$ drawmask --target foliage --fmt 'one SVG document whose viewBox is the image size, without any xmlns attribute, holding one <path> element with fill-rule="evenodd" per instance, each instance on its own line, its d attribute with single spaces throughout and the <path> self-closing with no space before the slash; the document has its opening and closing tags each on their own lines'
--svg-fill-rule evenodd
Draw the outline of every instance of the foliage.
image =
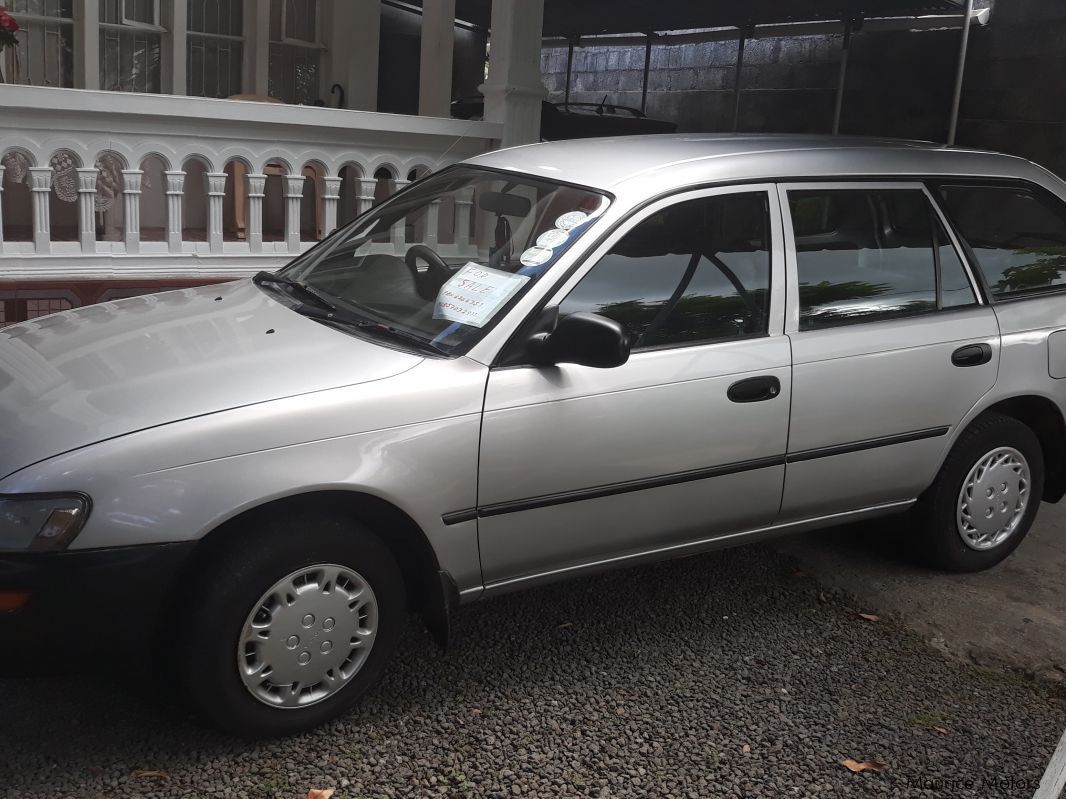
<svg viewBox="0 0 1066 799">
<path fill-rule="evenodd" d="M 7 12 L 5 7 L 0 4 L 0 51 L 9 46 L 13 46 L 17 44 L 17 34 L 20 29 L 20 27 L 16 20 Z"/>
<path fill-rule="evenodd" d="M 1059 283 L 1066 268 L 1066 248 L 1049 248 L 1017 250 L 1016 254 L 1032 254 L 1037 258 L 1029 263 L 1012 266 L 1005 269 L 995 288 L 996 293 L 1011 293 L 1049 286 Z"/>
</svg>

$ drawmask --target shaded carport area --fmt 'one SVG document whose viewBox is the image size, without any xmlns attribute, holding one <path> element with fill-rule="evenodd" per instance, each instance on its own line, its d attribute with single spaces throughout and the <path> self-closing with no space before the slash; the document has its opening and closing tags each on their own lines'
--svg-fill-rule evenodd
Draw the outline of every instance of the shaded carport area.
<svg viewBox="0 0 1066 799">
<path fill-rule="evenodd" d="M 742 131 L 741 104 L 749 46 L 771 40 L 813 37 L 836 39 L 839 52 L 835 66 L 833 107 L 822 132 L 840 133 L 848 80 L 849 58 L 853 35 L 862 32 L 912 32 L 960 30 L 951 47 L 952 89 L 941 105 L 945 124 L 941 140 L 952 143 L 955 138 L 971 24 L 985 24 L 989 15 L 987 8 L 975 8 L 974 0 L 741 0 L 702 3 L 697 0 L 666 0 L 656 3 L 618 3 L 607 0 L 544 0 L 543 36 L 545 48 L 566 48 L 562 103 L 568 107 L 574 82 L 574 52 L 590 48 L 608 51 L 607 71 L 624 72 L 623 87 L 616 83 L 604 88 L 605 98 L 621 87 L 629 98 L 639 89 L 639 110 L 647 112 L 652 64 L 657 51 L 685 46 L 730 43 L 731 75 L 718 86 L 731 92 L 727 117 L 708 129 Z M 723 66 L 722 48 L 705 49 L 688 57 L 684 64 L 695 72 Z M 457 13 L 473 20 L 487 22 L 491 0 L 457 0 Z M 938 67 L 944 63 L 943 42 L 935 42 Z M 632 58 L 634 48 L 642 49 L 643 57 Z M 616 59 L 621 51 L 629 51 L 630 58 Z"/>
</svg>

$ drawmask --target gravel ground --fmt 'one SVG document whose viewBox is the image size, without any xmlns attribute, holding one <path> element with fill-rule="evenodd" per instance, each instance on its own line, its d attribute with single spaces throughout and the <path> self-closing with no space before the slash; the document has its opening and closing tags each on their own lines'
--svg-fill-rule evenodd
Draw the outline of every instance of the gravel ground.
<svg viewBox="0 0 1066 799">
<path fill-rule="evenodd" d="M 9 797 L 305 797 L 309 788 L 337 787 L 335 799 L 434 795 L 447 796 L 864 797 L 1030 797 L 1066 721 L 1066 705 L 1022 682 L 950 662 L 889 621 L 865 621 L 848 599 L 830 595 L 771 548 L 757 546 L 592 578 L 493 600 L 460 612 L 457 645 L 443 656 L 414 624 L 389 677 L 360 710 L 310 735 L 256 745 L 226 740 L 146 701 L 121 684 L 83 677 L 0 682 L 0 794 Z M 844 758 L 881 761 L 884 772 L 851 773 L 839 763 Z M 165 772 L 163 776 L 137 775 L 142 770 Z"/>
</svg>

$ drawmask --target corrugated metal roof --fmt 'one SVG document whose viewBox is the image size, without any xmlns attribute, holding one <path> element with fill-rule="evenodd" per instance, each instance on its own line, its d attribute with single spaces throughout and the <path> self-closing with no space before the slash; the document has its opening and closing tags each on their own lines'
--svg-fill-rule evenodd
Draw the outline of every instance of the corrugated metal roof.
<svg viewBox="0 0 1066 799">
<path fill-rule="evenodd" d="M 625 0 L 544 0 L 545 8 L 543 36 L 586 35 L 604 33 L 630 33 L 799 22 L 954 13 L 961 13 L 964 0 L 659 0 L 652 2 Z M 457 0 L 457 17 L 488 27 L 492 0 Z"/>
</svg>

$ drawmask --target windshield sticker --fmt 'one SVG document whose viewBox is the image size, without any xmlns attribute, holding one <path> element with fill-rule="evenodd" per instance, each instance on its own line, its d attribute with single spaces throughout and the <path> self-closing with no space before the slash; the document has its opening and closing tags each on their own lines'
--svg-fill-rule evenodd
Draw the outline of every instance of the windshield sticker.
<svg viewBox="0 0 1066 799">
<path fill-rule="evenodd" d="M 570 234 L 566 231 L 558 228 L 554 228 L 544 232 L 538 237 L 536 242 L 538 246 L 550 248 L 558 247 L 566 242 Z"/>
<path fill-rule="evenodd" d="M 581 211 L 573 211 L 564 214 L 558 217 L 555 222 L 556 227 L 565 231 L 568 231 L 581 224 L 588 218 L 588 213 Z"/>
<path fill-rule="evenodd" d="M 525 266 L 532 267 L 540 266 L 550 260 L 553 256 L 553 252 L 551 248 L 540 246 L 534 246 L 524 251 L 520 257 L 520 263 Z"/>
<path fill-rule="evenodd" d="M 517 275 L 467 262 L 460 271 L 445 283 L 438 294 L 433 314 L 434 318 L 467 324 L 479 328 L 486 324 L 509 299 L 529 280 L 529 276 Z"/>
</svg>

